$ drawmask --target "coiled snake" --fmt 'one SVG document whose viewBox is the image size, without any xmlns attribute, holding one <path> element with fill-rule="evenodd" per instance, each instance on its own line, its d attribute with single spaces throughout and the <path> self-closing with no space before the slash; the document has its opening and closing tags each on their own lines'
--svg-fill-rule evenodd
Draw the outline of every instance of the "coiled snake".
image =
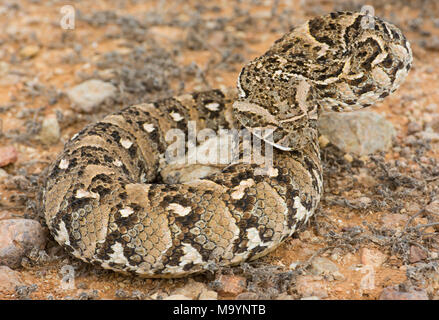
<svg viewBox="0 0 439 320">
<path fill-rule="evenodd" d="M 274 249 L 310 218 L 318 205 L 322 191 L 322 174 L 316 124 L 319 113 L 327 111 L 343 112 L 368 107 L 396 90 L 406 77 L 413 61 L 410 45 L 397 27 L 374 16 L 372 26 L 363 23 L 366 15 L 354 12 L 338 12 L 314 18 L 294 29 L 275 42 L 268 51 L 245 66 L 239 75 L 238 90 L 210 90 L 128 107 L 86 127 L 71 139 L 51 167 L 45 186 L 43 202 L 47 224 L 56 241 L 77 258 L 117 271 L 131 273 L 147 277 L 180 277 L 214 267 L 232 265 L 263 256 Z M 172 144 L 166 135 L 172 128 L 188 135 L 191 122 L 198 130 L 245 129 L 274 148 L 271 166 L 261 174 L 262 165 L 254 159 L 247 161 L 238 160 L 227 164 L 171 163 L 165 159 L 167 150 Z M 262 129 L 271 129 L 270 138 L 260 133 Z"/>
</svg>

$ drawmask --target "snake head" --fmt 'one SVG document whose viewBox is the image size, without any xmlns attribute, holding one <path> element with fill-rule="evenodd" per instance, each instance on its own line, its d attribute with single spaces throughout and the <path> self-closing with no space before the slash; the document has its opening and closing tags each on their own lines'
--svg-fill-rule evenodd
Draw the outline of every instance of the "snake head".
<svg viewBox="0 0 439 320">
<path fill-rule="evenodd" d="M 238 77 L 239 100 L 234 103 L 234 114 L 241 124 L 254 133 L 262 128 L 273 130 L 273 136 L 271 142 L 262 136 L 264 140 L 283 150 L 299 149 L 310 142 L 315 135 L 316 119 L 321 111 L 350 111 L 370 106 L 383 99 L 398 88 L 407 75 L 412 63 L 412 52 L 408 41 L 397 27 L 379 18 L 359 12 L 337 12 L 312 19 L 302 25 L 295 28 L 274 43 L 268 51 L 245 66 Z"/>
<path fill-rule="evenodd" d="M 320 67 L 316 67 L 311 73 L 316 90 L 318 104 L 326 111 L 349 111 L 371 106 L 382 100 L 397 89 L 404 81 L 411 67 L 413 58 L 410 44 L 398 27 L 377 17 L 359 13 L 340 12 L 310 20 L 307 24 L 310 35 L 328 48 L 316 59 L 323 62 L 330 71 L 327 76 L 317 76 Z M 340 30 L 340 35 L 328 41 L 333 30 Z"/>
</svg>

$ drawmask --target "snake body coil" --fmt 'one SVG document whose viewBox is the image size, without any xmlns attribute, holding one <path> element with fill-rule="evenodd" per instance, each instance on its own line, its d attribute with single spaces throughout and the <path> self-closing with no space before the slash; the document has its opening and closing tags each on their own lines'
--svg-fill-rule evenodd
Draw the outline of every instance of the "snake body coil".
<svg viewBox="0 0 439 320">
<path fill-rule="evenodd" d="M 316 126 L 318 115 L 324 111 L 348 111 L 370 106 L 395 91 L 405 78 L 411 66 L 412 56 L 409 44 L 399 29 L 375 16 L 372 27 L 363 24 L 365 14 L 350 12 L 338 12 L 312 19 L 283 36 L 264 54 L 252 61 L 242 69 L 238 81 L 238 90 L 216 90 L 190 94 L 126 108 L 86 127 L 69 141 L 50 169 L 44 192 L 44 205 L 46 221 L 56 241 L 77 258 L 117 271 L 132 273 L 148 277 L 179 277 L 218 266 L 226 266 L 261 257 L 274 249 L 312 216 L 319 202 L 322 191 L 322 175 Z M 239 161 L 222 165 L 184 165 L 166 162 L 166 153 L 171 144 L 165 136 L 172 128 L 188 134 L 190 123 L 195 123 L 198 130 L 245 129 L 274 147 L 272 166 L 262 174 L 258 173 L 262 166 L 254 160 L 247 162 Z M 263 129 L 271 129 L 270 139 L 259 133 Z"/>
</svg>

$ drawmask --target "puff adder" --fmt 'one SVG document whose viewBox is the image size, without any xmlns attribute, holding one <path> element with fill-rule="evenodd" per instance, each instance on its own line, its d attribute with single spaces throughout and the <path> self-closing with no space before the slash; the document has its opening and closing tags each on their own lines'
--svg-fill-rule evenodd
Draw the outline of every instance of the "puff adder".
<svg viewBox="0 0 439 320">
<path fill-rule="evenodd" d="M 364 14 L 356 12 L 337 12 L 314 18 L 295 28 L 274 43 L 268 51 L 245 66 L 239 76 L 237 89 L 200 92 L 128 107 L 86 127 L 72 138 L 50 168 L 45 187 L 43 202 L 47 224 L 55 240 L 78 259 L 117 271 L 148 277 L 179 277 L 213 268 L 237 264 L 266 255 L 292 234 L 313 215 L 322 194 L 322 174 L 316 125 L 319 114 L 326 111 L 344 112 L 368 107 L 395 91 L 404 80 L 411 66 L 412 55 L 409 43 L 397 27 L 374 16 L 372 26 L 363 24 Z M 274 147 L 272 168 L 265 174 L 255 174 L 261 165 L 255 162 L 246 163 L 239 161 L 222 166 L 172 165 L 165 161 L 165 152 L 171 143 L 165 138 L 168 131 L 175 128 L 187 133 L 190 120 L 197 124 L 197 129 L 246 129 L 257 137 L 260 129 L 273 129 L 272 139 L 259 135 L 262 140 Z"/>
</svg>

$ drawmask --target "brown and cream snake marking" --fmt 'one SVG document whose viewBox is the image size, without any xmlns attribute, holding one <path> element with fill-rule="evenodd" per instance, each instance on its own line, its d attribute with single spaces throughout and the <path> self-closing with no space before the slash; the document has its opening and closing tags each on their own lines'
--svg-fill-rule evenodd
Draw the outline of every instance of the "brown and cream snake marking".
<svg viewBox="0 0 439 320">
<path fill-rule="evenodd" d="M 266 53 L 252 61 L 242 69 L 238 81 L 238 90 L 200 92 L 129 107 L 85 128 L 71 139 L 50 169 L 45 188 L 44 203 L 46 221 L 56 241 L 77 258 L 114 270 L 149 277 L 179 277 L 211 268 L 236 264 L 263 256 L 274 249 L 312 216 L 319 202 L 322 191 L 322 170 L 320 161 L 316 121 L 319 114 L 325 111 L 349 111 L 370 106 L 396 90 L 406 77 L 413 61 L 410 45 L 397 27 L 376 17 L 372 29 L 361 24 L 365 14 L 351 12 L 338 12 L 315 18 L 285 34 Z M 187 134 L 189 121 L 194 121 L 198 129 L 247 129 L 257 136 L 258 128 L 270 128 L 274 130 L 271 142 L 264 136 L 259 137 L 274 146 L 273 165 L 265 174 L 256 174 L 261 165 L 239 161 L 223 166 L 169 164 L 165 160 L 165 152 L 170 143 L 165 138 L 169 129 L 178 129 Z"/>
</svg>

